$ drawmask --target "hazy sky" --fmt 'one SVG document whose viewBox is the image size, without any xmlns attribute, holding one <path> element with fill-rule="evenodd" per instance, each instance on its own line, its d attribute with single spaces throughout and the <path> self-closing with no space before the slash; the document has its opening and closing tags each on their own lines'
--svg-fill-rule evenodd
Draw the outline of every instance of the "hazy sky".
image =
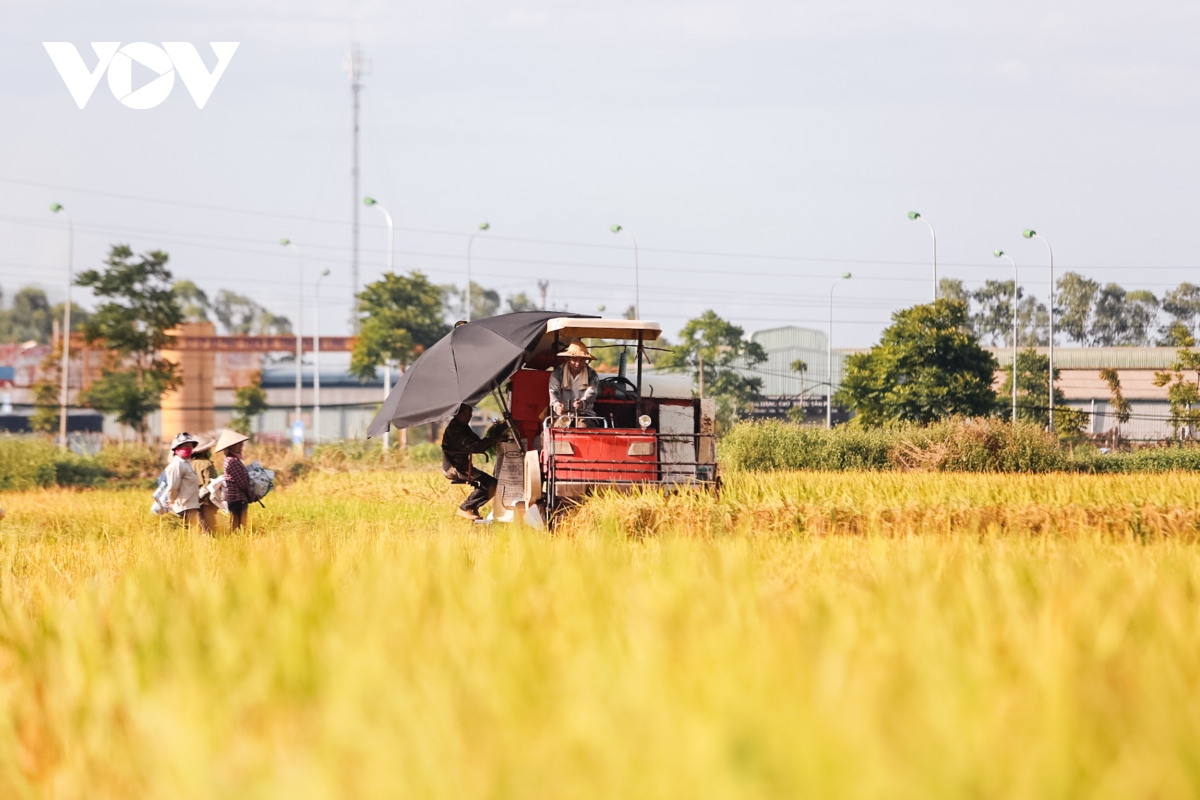
<svg viewBox="0 0 1200 800">
<path fill-rule="evenodd" d="M 61 300 L 67 237 L 48 203 L 63 202 L 76 222 L 76 269 L 97 266 L 111 242 L 168 250 L 175 276 L 250 295 L 277 312 L 295 317 L 297 259 L 277 243 L 284 235 L 306 245 L 308 284 L 327 266 L 322 333 L 344 331 L 350 297 L 350 92 L 342 61 L 351 41 L 361 42 L 371 67 L 362 96 L 362 193 L 378 197 L 396 218 L 396 268 L 424 270 L 439 282 L 464 282 L 467 235 L 486 219 L 493 228 L 475 241 L 474 276 L 507 296 L 550 280 L 550 303 L 576 311 L 622 310 L 634 300 L 630 240 L 608 231 L 617 222 L 638 236 L 642 314 L 673 332 L 707 307 L 751 330 L 792 323 L 825 328 L 830 282 L 844 270 L 855 276 L 838 287 L 836 345 L 872 343 L 894 310 L 931 298 L 929 234 L 905 212 L 919 209 L 937 228 L 940 273 L 973 283 L 1010 277 L 1010 268 L 990 255 L 999 246 L 1016 257 L 1025 287 L 1045 300 L 1048 276 L 1046 248 L 1018 235 L 1033 226 L 1054 244 L 1058 272 L 1071 269 L 1159 294 L 1183 280 L 1200 282 L 1195 256 L 1200 108 L 1200 5 L 1180 2 L 823 2 L 408 2 L 190 3 L 60 2 L 0 3 L 0 282 L 8 298 L 21 284 L 40 283 Z M 119 104 L 103 79 L 84 111 L 76 107 L 41 42 L 72 41 L 93 67 L 92 41 L 192 41 L 211 68 L 210 40 L 241 45 L 205 108 L 199 111 L 180 82 L 158 108 L 134 111 Z M 361 240 L 364 281 L 384 270 L 386 237 L 380 214 L 363 208 Z"/>
</svg>

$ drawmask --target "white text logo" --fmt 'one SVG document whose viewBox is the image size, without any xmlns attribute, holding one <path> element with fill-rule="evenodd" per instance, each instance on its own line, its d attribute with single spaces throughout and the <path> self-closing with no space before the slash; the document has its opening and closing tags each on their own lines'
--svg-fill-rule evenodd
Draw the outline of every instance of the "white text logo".
<svg viewBox="0 0 1200 800">
<path fill-rule="evenodd" d="M 92 42 L 91 47 L 99 60 L 94 69 L 89 69 L 74 45 L 68 42 L 42 42 L 79 108 L 83 110 L 107 68 L 109 89 L 124 106 L 136 109 L 150 109 L 162 103 L 173 89 L 176 71 L 198 107 L 203 109 L 237 48 L 239 42 L 210 42 L 217 57 L 217 64 L 210 74 L 194 46 L 186 42 L 163 42 L 161 47 L 145 42 L 136 42 L 123 46 L 118 42 Z M 158 75 L 135 91 L 132 86 L 134 61 Z"/>
</svg>

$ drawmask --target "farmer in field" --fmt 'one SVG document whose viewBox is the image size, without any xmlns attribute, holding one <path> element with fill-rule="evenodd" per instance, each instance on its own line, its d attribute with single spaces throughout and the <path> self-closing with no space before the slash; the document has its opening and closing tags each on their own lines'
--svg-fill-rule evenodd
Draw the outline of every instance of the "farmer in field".
<svg viewBox="0 0 1200 800">
<path fill-rule="evenodd" d="M 171 445 L 172 456 L 165 469 L 168 502 L 171 511 L 185 520 L 189 528 L 198 528 L 206 533 L 210 532 L 200 512 L 199 479 L 190 462 L 195 447 L 198 443 L 197 439 L 186 432 L 180 432 L 174 439 Z"/>
<path fill-rule="evenodd" d="M 190 461 L 191 467 L 198 477 L 200 501 L 200 511 L 203 524 L 206 530 L 210 532 L 215 530 L 216 526 L 218 507 L 213 501 L 209 489 L 210 484 L 219 475 L 212 460 L 211 451 L 216 442 L 211 437 L 199 436 L 199 441 L 194 448 Z"/>
<path fill-rule="evenodd" d="M 235 531 L 248 524 L 248 508 L 252 498 L 250 480 L 242 460 L 243 443 L 248 440 L 246 436 L 231 430 L 224 430 L 218 440 L 214 452 L 224 452 L 225 496 L 230 517 L 230 531 Z"/>
<path fill-rule="evenodd" d="M 551 411 L 557 427 L 588 427 L 592 422 L 586 418 L 594 416 L 593 406 L 597 391 L 598 381 L 597 373 L 586 363 L 594 358 L 584 343 L 577 338 L 571 342 L 565 351 L 558 354 L 558 358 L 566 360 L 553 369 L 549 384 L 549 395 Z"/>
<path fill-rule="evenodd" d="M 493 476 L 473 466 L 473 454 L 483 453 L 492 448 L 498 439 L 494 437 L 480 438 L 469 426 L 473 408 L 463 403 L 444 431 L 441 445 L 443 452 L 443 472 L 452 483 L 472 485 L 473 490 L 459 508 L 456 514 L 471 521 L 480 519 L 479 509 L 495 494 L 497 482 Z"/>
</svg>

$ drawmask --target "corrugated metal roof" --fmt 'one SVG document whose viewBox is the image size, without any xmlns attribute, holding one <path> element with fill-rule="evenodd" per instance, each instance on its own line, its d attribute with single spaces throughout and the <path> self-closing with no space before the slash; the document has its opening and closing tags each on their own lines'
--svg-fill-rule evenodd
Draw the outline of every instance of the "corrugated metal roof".
<svg viewBox="0 0 1200 800">
<path fill-rule="evenodd" d="M 1168 369 L 1177 357 L 1178 347 L 1055 347 L 1054 360 L 1056 369 L 1099 369 L 1108 367 L 1118 369 Z M 1012 363 L 1012 348 L 986 347 L 1003 367 Z M 1037 347 L 1035 352 L 1044 356 L 1048 354 L 1048 347 Z"/>
<path fill-rule="evenodd" d="M 763 330 L 752 334 L 751 340 L 758 343 L 765 349 L 769 351 L 790 348 L 795 348 L 824 351 L 827 346 L 827 334 L 823 331 L 793 326 L 787 326 Z"/>
</svg>

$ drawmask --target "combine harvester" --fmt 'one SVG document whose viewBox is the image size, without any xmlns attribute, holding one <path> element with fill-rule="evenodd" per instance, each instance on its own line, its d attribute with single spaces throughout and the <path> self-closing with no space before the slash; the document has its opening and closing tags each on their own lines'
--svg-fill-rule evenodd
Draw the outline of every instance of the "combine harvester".
<svg viewBox="0 0 1200 800">
<path fill-rule="evenodd" d="M 383 433 L 390 425 L 401 428 L 447 419 L 464 403 L 474 406 L 490 393 L 496 398 L 511 437 L 498 445 L 495 475 L 499 484 L 493 503 L 494 520 L 553 521 L 560 512 L 598 490 L 628 491 L 636 487 L 717 489 L 719 482 L 715 449 L 713 401 L 692 398 L 691 381 L 677 376 L 643 376 L 647 345 L 662 335 L 659 323 L 534 311 L 503 315 L 456 326 L 454 330 L 423 354 L 399 380 L 368 430 L 369 437 Z M 601 374 L 592 418 L 553 418 L 549 406 L 549 380 L 558 355 L 574 339 L 607 340 L 592 347 L 622 347 L 618 374 Z M 629 377 L 626 369 L 628 350 L 634 350 L 635 376 Z"/>
</svg>

